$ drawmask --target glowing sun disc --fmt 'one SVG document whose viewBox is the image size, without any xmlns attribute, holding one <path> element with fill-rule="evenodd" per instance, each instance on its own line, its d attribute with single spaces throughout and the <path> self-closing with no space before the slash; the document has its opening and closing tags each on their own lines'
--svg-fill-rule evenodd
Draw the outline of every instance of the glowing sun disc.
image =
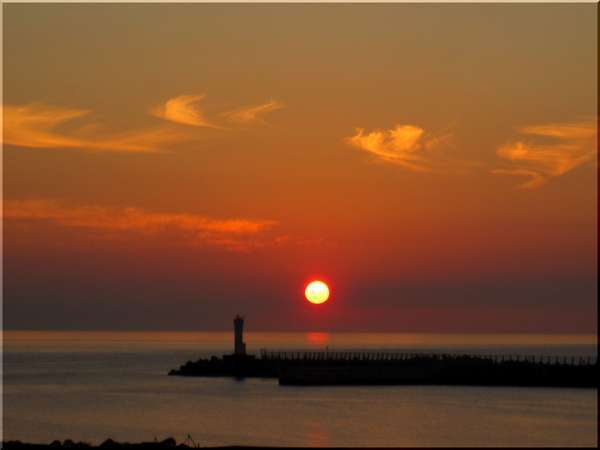
<svg viewBox="0 0 600 450">
<path fill-rule="evenodd" d="M 323 282 L 319 280 L 315 280 L 308 284 L 305 290 L 305 296 L 308 301 L 314 304 L 321 304 L 327 301 L 329 297 L 329 289 L 327 285 Z"/>
</svg>

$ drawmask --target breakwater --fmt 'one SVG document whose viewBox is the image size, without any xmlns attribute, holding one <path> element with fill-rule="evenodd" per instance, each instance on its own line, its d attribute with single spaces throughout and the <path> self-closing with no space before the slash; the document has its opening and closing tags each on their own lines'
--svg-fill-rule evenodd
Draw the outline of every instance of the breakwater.
<svg viewBox="0 0 600 450">
<path fill-rule="evenodd" d="M 170 371 L 168 375 L 195 376 L 269 377 L 278 379 L 281 385 L 407 385 L 412 384 L 516 386 L 572 387 L 597 388 L 597 358 L 536 356 L 532 355 L 483 355 L 440 353 L 308 351 L 278 352 L 262 350 L 259 357 L 252 355 L 225 355 L 220 358 L 215 356 L 193 362 L 189 361 L 178 369 Z"/>
</svg>

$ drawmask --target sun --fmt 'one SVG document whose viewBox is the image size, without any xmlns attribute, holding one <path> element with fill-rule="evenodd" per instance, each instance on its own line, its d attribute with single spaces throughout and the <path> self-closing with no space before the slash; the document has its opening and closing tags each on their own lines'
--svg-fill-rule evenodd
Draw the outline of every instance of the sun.
<svg viewBox="0 0 600 450">
<path fill-rule="evenodd" d="M 330 293 L 329 288 L 323 281 L 315 280 L 310 282 L 307 286 L 305 290 L 305 296 L 308 301 L 314 304 L 321 304 L 327 301 Z"/>
</svg>

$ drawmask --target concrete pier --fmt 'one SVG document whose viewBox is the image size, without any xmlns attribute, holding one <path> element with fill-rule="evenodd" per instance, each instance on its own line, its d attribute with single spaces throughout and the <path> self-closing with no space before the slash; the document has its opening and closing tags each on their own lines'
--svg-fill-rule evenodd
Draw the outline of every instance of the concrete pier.
<svg viewBox="0 0 600 450">
<path fill-rule="evenodd" d="M 238 315 L 234 319 L 234 350 L 232 354 L 187 362 L 178 369 L 171 370 L 168 375 L 202 377 L 221 376 L 241 378 L 248 377 L 261 377 L 278 378 L 281 385 L 345 385 L 420 384 L 573 387 L 597 388 L 597 358 L 590 357 L 495 354 L 470 354 L 423 352 L 409 352 L 382 350 L 370 351 L 311 350 L 303 351 L 270 351 L 262 348 L 259 358 L 246 352 L 246 345 L 243 339 L 244 318 Z"/>
<path fill-rule="evenodd" d="M 343 351 L 275 351 L 261 350 L 259 359 L 252 355 L 225 355 L 221 358 L 213 357 L 209 360 L 189 361 L 177 370 L 172 370 L 169 375 L 192 376 L 276 377 L 282 385 L 343 385 L 420 384 L 571 387 L 597 388 L 597 358 L 524 355 L 495 354 L 489 355 L 438 353 L 416 353 L 379 351 L 365 352 Z"/>
</svg>

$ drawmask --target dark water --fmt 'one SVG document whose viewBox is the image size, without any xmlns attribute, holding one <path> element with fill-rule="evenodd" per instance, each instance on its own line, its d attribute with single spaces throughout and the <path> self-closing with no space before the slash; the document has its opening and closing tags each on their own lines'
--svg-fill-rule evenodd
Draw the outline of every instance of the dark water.
<svg viewBox="0 0 600 450">
<path fill-rule="evenodd" d="M 69 438 L 98 443 L 109 437 L 118 440 L 140 441 L 173 436 L 179 441 L 190 435 L 197 443 L 204 445 L 399 446 L 532 446 L 597 446 L 597 391 L 572 389 L 460 387 L 427 386 L 411 387 L 280 387 L 275 380 L 248 379 L 242 382 L 224 378 L 183 378 L 166 376 L 167 371 L 188 360 L 231 351 L 231 333 L 79 333 L 5 332 L 4 337 L 3 438 L 40 442 Z M 584 356 L 596 355 L 595 336 L 553 336 L 279 333 L 249 333 L 246 338 L 249 350 L 269 349 L 369 349 L 430 350 L 539 355 Z"/>
</svg>

